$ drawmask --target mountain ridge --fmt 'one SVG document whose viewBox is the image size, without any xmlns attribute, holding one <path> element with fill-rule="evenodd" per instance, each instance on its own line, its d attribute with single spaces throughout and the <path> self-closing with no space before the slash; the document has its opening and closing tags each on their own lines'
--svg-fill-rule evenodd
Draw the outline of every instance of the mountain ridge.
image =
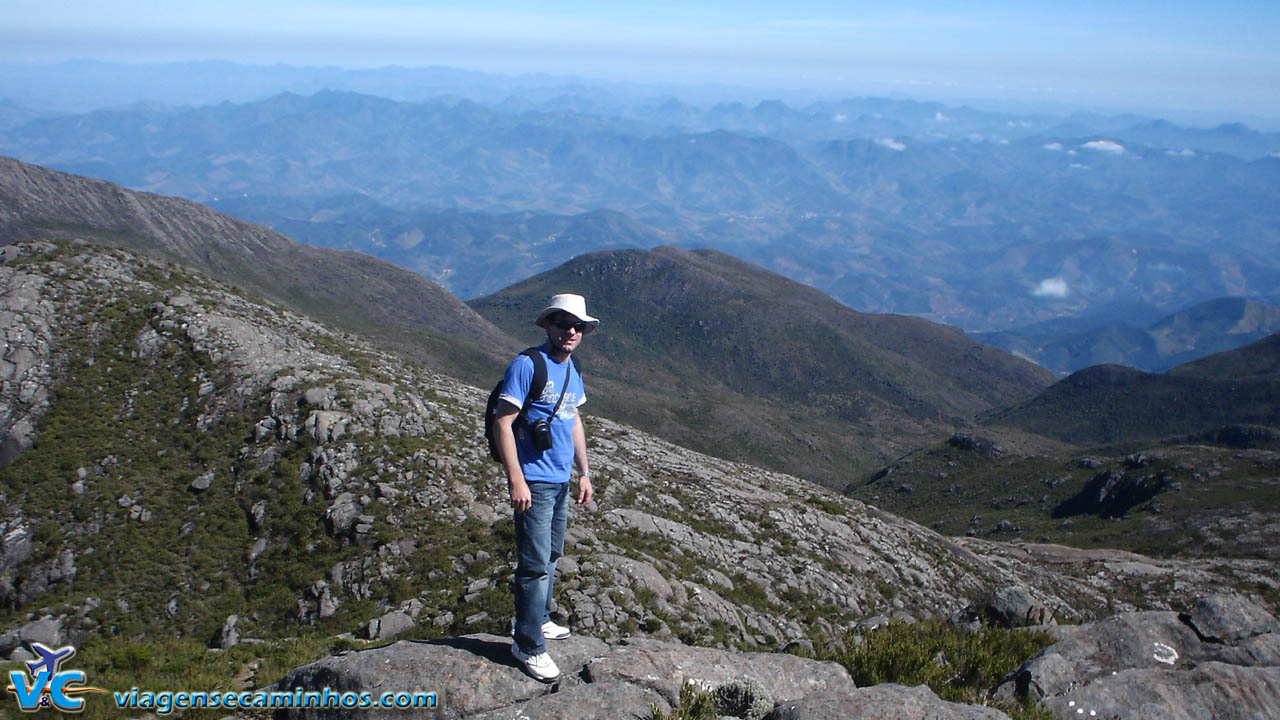
<svg viewBox="0 0 1280 720">
<path fill-rule="evenodd" d="M 1117 365 L 1098 365 L 1071 374 L 1031 400 L 981 416 L 977 427 L 951 436 L 946 442 L 915 450 L 848 485 L 844 492 L 947 533 L 1004 539 L 1020 537 L 1085 546 L 1122 548 L 1146 554 L 1274 558 L 1279 545 L 1280 489 L 1274 472 L 1280 459 L 1280 333 L 1241 347 L 1211 355 L 1157 374 Z"/>
<path fill-rule="evenodd" d="M 111 183 L 56 172 L 0 156 L 0 241 L 71 233 L 109 244 L 137 249 L 163 260 L 180 262 L 350 329 L 378 334 L 381 339 L 411 354 L 426 351 L 436 363 L 466 377 L 478 376 L 477 364 L 495 364 L 516 345 L 509 338 L 433 282 L 401 268 L 358 253 L 314 248 L 291 240 L 271 230 L 226 216 L 187 200 L 126 190 Z M 423 342 L 425 337 L 449 339 L 465 328 L 468 343 L 452 342 L 449 352 L 439 352 L 440 342 Z"/>
<path fill-rule="evenodd" d="M 1071 374 L 1029 401 L 988 414 L 982 420 L 982 424 L 1013 427 L 1082 446 L 1122 445 L 1189 436 L 1232 424 L 1258 424 L 1280 427 L 1280 372 L 1280 332 L 1231 351 L 1215 354 L 1157 375 L 1117 365 L 1097 365 Z M 1250 367 L 1249 374 L 1240 374 L 1240 367 Z"/>
<path fill-rule="evenodd" d="M 594 382 L 609 387 L 601 401 L 608 413 L 704 451 L 758 462 L 839 487 L 845 474 L 904 452 L 909 444 L 965 426 L 966 417 L 1044 388 L 1053 377 L 1034 365 L 969 340 L 961 331 L 907 316 L 873 316 L 852 311 L 821 292 L 718 251 L 660 247 L 651 251 L 623 250 L 591 253 L 494 294 L 469 301 L 472 307 L 512 334 L 520 334 L 551 292 L 574 291 L 585 295 L 602 322 L 599 332 L 588 338 L 581 353 Z"/>
</svg>

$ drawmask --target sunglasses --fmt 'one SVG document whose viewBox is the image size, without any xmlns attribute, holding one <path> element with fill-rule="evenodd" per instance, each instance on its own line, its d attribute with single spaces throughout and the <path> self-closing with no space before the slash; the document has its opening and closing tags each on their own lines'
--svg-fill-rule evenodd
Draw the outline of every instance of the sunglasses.
<svg viewBox="0 0 1280 720">
<path fill-rule="evenodd" d="M 573 321 L 563 316 L 550 320 L 551 324 L 562 330 L 574 329 L 579 334 L 585 334 L 590 328 L 590 323 L 582 321 Z"/>
</svg>

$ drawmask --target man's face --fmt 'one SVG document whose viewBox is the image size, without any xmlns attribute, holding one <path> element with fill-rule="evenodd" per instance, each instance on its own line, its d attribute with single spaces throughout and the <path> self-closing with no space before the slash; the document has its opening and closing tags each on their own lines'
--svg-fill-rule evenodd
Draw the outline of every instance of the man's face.
<svg viewBox="0 0 1280 720">
<path fill-rule="evenodd" d="M 584 334 L 584 324 L 574 315 L 564 312 L 558 312 L 549 316 L 545 328 L 551 350 L 570 354 L 579 344 Z"/>
</svg>

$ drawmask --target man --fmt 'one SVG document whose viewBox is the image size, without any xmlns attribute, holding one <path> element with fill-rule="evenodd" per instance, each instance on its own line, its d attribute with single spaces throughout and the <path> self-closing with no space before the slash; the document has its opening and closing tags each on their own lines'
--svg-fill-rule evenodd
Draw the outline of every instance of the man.
<svg viewBox="0 0 1280 720">
<path fill-rule="evenodd" d="M 585 435 L 578 409 L 586 400 L 583 384 L 570 355 L 600 321 L 587 314 L 584 297 L 574 294 L 557 294 L 534 322 L 546 331 L 546 342 L 538 349 L 546 366 L 546 386 L 533 389 L 534 401 L 524 419 L 517 419 L 534 377 L 534 360 L 521 354 L 507 368 L 500 392 L 500 402 L 494 421 L 498 447 L 509 484 L 518 560 L 514 585 L 515 614 L 512 653 L 532 676 L 546 683 L 558 677 L 560 671 L 546 650 L 545 640 L 568 637 L 570 630 L 550 620 L 556 564 L 562 554 L 567 517 L 571 468 L 575 464 L 580 474 L 576 496 L 577 505 L 585 505 L 593 496 L 586 451 Z M 538 427 L 540 421 L 549 421 L 550 447 L 545 449 L 547 432 Z"/>
</svg>

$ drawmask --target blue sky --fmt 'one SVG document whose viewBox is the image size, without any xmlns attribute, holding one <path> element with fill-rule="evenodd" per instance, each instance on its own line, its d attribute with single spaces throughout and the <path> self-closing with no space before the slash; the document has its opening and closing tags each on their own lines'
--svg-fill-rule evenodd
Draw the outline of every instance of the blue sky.
<svg viewBox="0 0 1280 720">
<path fill-rule="evenodd" d="M 637 3 L 566 0 L 447 3 L 386 0 L 301 2 L 102 0 L 7 0 L 0 35 L 0 62 L 43 62 L 79 58 L 142 62 L 204 59 L 353 67 L 441 65 L 505 73 L 541 72 L 643 82 L 718 82 L 755 87 L 804 89 L 836 96 L 896 93 L 923 98 L 1020 100 L 1105 109 L 1186 110 L 1222 116 L 1280 118 L 1280 3 L 1264 2 L 1017 2 L 1010 0 L 929 1 L 900 4 L 819 0 Z"/>
</svg>

